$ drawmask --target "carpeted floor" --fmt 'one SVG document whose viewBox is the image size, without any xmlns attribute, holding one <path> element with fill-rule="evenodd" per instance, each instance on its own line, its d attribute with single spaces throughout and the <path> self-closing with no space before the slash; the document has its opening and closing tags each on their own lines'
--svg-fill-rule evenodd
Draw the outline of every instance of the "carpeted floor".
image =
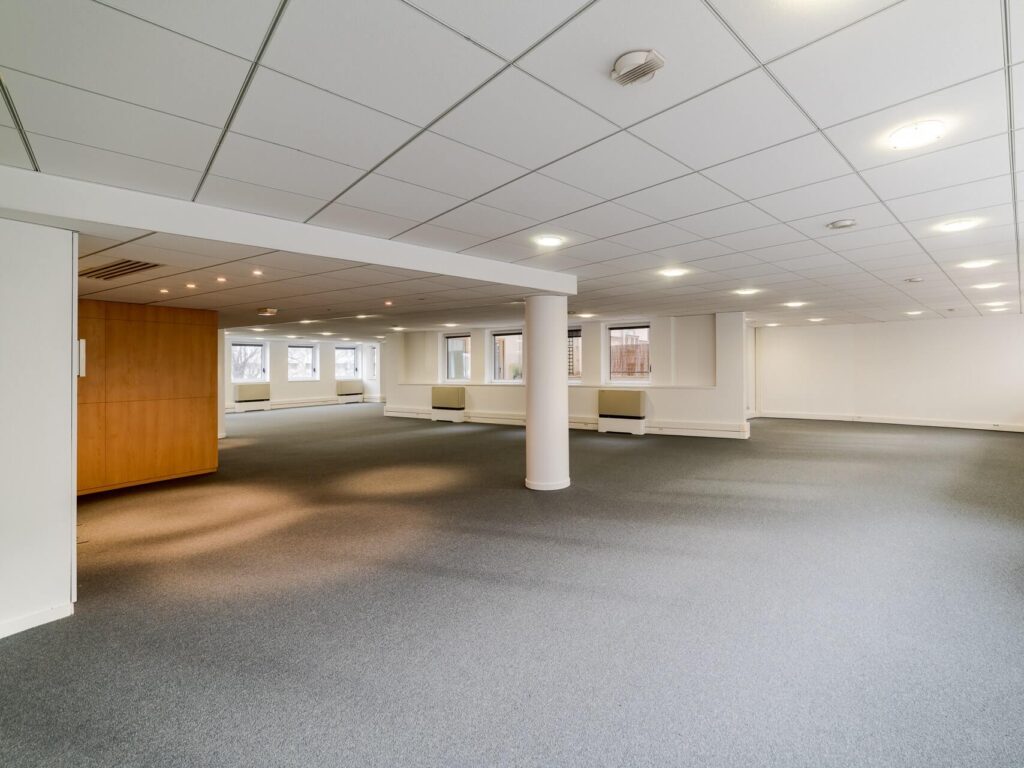
<svg viewBox="0 0 1024 768">
<path fill-rule="evenodd" d="M 80 503 L 80 597 L 75 617 L 0 640 L 0 766 L 59 766 L 588 766 L 1018 768 L 1024 764 L 1024 435 L 846 423 L 757 421 L 750 441 L 572 433 L 573 488 L 546 494 L 525 491 L 522 429 L 383 418 L 379 405 L 314 408 L 230 416 L 218 475 L 89 497 Z"/>
</svg>

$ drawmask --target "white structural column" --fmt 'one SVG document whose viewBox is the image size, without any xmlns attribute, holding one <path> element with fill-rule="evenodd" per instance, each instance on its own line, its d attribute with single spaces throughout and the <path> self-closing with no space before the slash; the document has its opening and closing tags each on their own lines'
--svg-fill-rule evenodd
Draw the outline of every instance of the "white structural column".
<svg viewBox="0 0 1024 768">
<path fill-rule="evenodd" d="M 569 427 L 567 353 L 567 298 L 563 295 L 536 295 L 526 297 L 525 341 L 526 345 L 525 375 L 526 395 L 526 438 L 527 468 L 525 485 L 532 490 L 558 490 L 569 486 Z"/>
</svg>

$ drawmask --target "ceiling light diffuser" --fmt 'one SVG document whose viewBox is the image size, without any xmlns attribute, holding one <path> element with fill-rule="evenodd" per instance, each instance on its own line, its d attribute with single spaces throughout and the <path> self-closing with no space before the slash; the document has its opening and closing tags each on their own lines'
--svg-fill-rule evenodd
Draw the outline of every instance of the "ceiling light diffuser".
<svg viewBox="0 0 1024 768">
<path fill-rule="evenodd" d="M 855 219 L 840 219 L 827 223 L 826 227 L 834 230 L 854 227 L 857 223 Z"/>
<path fill-rule="evenodd" d="M 972 229 L 978 226 L 983 221 L 978 218 L 966 218 L 947 221 L 934 226 L 936 230 L 947 233 L 956 233 Z"/>
<path fill-rule="evenodd" d="M 818 317 L 816 318 L 808 318 L 809 323 L 810 322 L 821 322 L 825 319 L 823 318 Z"/>
<path fill-rule="evenodd" d="M 320 335 L 326 336 L 330 336 L 334 334 L 331 332 L 320 332 Z"/>
<path fill-rule="evenodd" d="M 923 310 L 916 310 L 912 311 L 909 311 L 905 312 L 906 315 L 911 316 L 917 316 L 923 314 Z"/>
<path fill-rule="evenodd" d="M 532 238 L 534 243 L 543 247 L 555 247 L 565 243 L 565 238 L 557 235 L 543 234 Z"/>
<path fill-rule="evenodd" d="M 999 307 L 1008 305 L 1011 303 L 1008 301 L 994 301 L 992 302 L 988 302 L 984 303 L 984 306 L 991 307 Z"/>
<path fill-rule="evenodd" d="M 737 289 L 731 292 L 735 293 L 734 294 L 746 296 L 755 294 L 760 292 L 761 289 L 751 288 L 746 288 L 744 289 Z"/>
<path fill-rule="evenodd" d="M 589 319 L 594 317 L 595 315 L 591 313 L 581 313 L 583 314 L 578 314 L 577 317 L 584 319 Z"/>
<path fill-rule="evenodd" d="M 393 306 L 393 301 L 389 300 L 386 300 L 384 303 L 385 306 Z"/>
<path fill-rule="evenodd" d="M 262 270 L 260 269 L 254 269 L 251 273 L 255 276 L 262 276 L 263 274 Z"/>
<path fill-rule="evenodd" d="M 975 269 L 988 267 L 997 263 L 997 261 L 992 259 L 982 259 L 978 260 L 974 260 L 961 263 L 959 266 L 966 269 Z"/>
<path fill-rule="evenodd" d="M 444 326 L 450 328 L 456 327 L 459 325 L 456 323 L 445 323 Z"/>
<path fill-rule="evenodd" d="M 395 326 L 391 328 L 391 330 L 396 331 L 401 331 L 405 330 L 405 328 L 400 326 Z"/>
<path fill-rule="evenodd" d="M 808 302 L 796 301 L 787 302 L 782 305 L 784 306 L 792 308 L 797 308 L 805 306 Z"/>
<path fill-rule="evenodd" d="M 166 294 L 170 291 L 167 289 L 163 288 L 158 291 L 162 294 Z"/>
<path fill-rule="evenodd" d="M 665 269 L 659 270 L 658 274 L 668 277 L 676 277 L 681 276 L 687 274 L 688 270 L 680 268 L 667 268 Z"/>
<path fill-rule="evenodd" d="M 971 287 L 982 290 L 988 290 L 998 288 L 1003 286 L 1006 284 L 997 282 L 991 283 L 986 283 L 978 284 Z"/>
<path fill-rule="evenodd" d="M 365 319 L 371 316 L 368 315 L 362 314 L 361 314 L 356 316 L 356 319 Z"/>
<path fill-rule="evenodd" d="M 764 327 L 777 327 L 781 324 L 777 323 L 768 323 L 764 325 L 766 326 Z"/>
<path fill-rule="evenodd" d="M 188 283 L 187 285 L 186 283 L 186 288 L 190 289 L 194 289 L 196 288 L 196 284 L 192 283 Z"/>
<path fill-rule="evenodd" d="M 919 148 L 935 142 L 943 137 L 945 130 L 945 124 L 940 120 L 925 120 L 904 125 L 892 132 L 889 137 L 889 145 L 896 150 L 907 150 Z"/>
<path fill-rule="evenodd" d="M 993 312 L 1004 312 L 1009 310 L 1009 308 L 1007 307 L 1003 307 L 999 308 L 994 308 L 989 311 Z"/>
<path fill-rule="evenodd" d="M 222 276 L 216 278 L 217 282 L 218 282 L 222 283 L 227 282 L 227 278 Z"/>
<path fill-rule="evenodd" d="M 268 329 L 264 328 L 250 328 L 251 331 L 259 333 L 265 332 Z"/>
</svg>

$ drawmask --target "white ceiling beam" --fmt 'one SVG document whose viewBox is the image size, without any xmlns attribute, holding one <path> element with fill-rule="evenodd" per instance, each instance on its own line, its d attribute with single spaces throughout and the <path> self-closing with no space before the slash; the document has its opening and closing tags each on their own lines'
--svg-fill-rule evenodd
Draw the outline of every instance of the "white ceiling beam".
<svg viewBox="0 0 1024 768">
<path fill-rule="evenodd" d="M 577 279 L 571 275 L 305 224 L 4 166 L 0 166 L 0 209 L 37 216 L 51 216 L 200 238 L 458 277 L 514 286 L 548 293 L 577 294 Z"/>
</svg>

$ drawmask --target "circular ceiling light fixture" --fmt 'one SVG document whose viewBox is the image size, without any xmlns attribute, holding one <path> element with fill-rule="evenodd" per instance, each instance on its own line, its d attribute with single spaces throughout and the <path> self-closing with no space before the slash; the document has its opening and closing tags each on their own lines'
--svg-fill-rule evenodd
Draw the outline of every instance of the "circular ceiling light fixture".
<svg viewBox="0 0 1024 768">
<path fill-rule="evenodd" d="M 169 293 L 169 290 L 165 288 L 158 289 L 161 294 L 165 294 Z"/>
<path fill-rule="evenodd" d="M 634 50 L 621 55 L 615 62 L 611 71 L 610 76 L 615 82 L 623 86 L 650 81 L 654 76 L 655 72 L 665 66 L 665 59 L 655 50 Z"/>
<path fill-rule="evenodd" d="M 1002 307 L 998 308 L 993 308 L 989 311 L 994 312 L 1004 312 L 1009 310 L 1009 308 L 1007 307 Z"/>
<path fill-rule="evenodd" d="M 228 282 L 226 277 L 221 276 L 216 278 L 217 282 L 222 283 Z"/>
<path fill-rule="evenodd" d="M 923 278 L 919 277 L 912 277 L 904 279 L 904 282 L 911 283 L 918 283 L 923 282 Z"/>
<path fill-rule="evenodd" d="M 187 285 L 186 283 L 186 288 L 190 289 L 194 289 L 196 288 L 196 284 L 194 283 L 188 283 Z"/>
<path fill-rule="evenodd" d="M 936 225 L 935 229 L 942 232 L 949 233 L 956 233 L 972 229 L 978 226 L 983 220 L 979 218 L 965 218 L 947 221 Z"/>
<path fill-rule="evenodd" d="M 1005 306 L 1011 303 L 1008 301 L 996 301 L 992 302 L 986 302 L 983 306 L 992 307 L 1000 307 Z"/>
<path fill-rule="evenodd" d="M 945 124 L 942 120 L 931 119 L 911 123 L 898 128 L 889 135 L 889 145 L 896 150 L 907 150 L 919 148 L 935 142 L 941 139 L 945 132 Z"/>
<path fill-rule="evenodd" d="M 264 308 L 259 308 L 257 311 L 257 315 L 267 317 L 271 317 L 276 316 L 278 309 L 270 307 L 266 307 Z"/>
<path fill-rule="evenodd" d="M 252 271 L 252 275 L 256 276 L 260 276 L 264 275 L 262 270 L 257 268 Z"/>
<path fill-rule="evenodd" d="M 688 273 L 688 270 L 681 268 L 667 268 L 658 271 L 658 275 L 659 274 L 666 277 L 676 277 L 684 275 Z"/>
<path fill-rule="evenodd" d="M 808 318 L 808 321 L 818 323 L 816 322 L 821 322 L 825 319 L 824 318 L 818 317 L 814 318 Z"/>
<path fill-rule="evenodd" d="M 764 325 L 766 326 L 764 327 L 777 327 L 781 324 L 777 323 L 768 323 Z"/>
<path fill-rule="evenodd" d="M 444 323 L 443 326 L 449 328 L 453 328 L 458 326 L 458 324 L 456 323 Z"/>
<path fill-rule="evenodd" d="M 735 289 L 732 293 L 743 296 L 752 295 L 760 292 L 762 289 L 752 288 L 746 288 L 742 289 Z"/>
<path fill-rule="evenodd" d="M 320 335 L 325 336 L 330 336 L 334 334 L 331 332 L 320 332 Z"/>
<path fill-rule="evenodd" d="M 964 262 L 958 265 L 959 267 L 967 269 L 976 269 L 989 267 L 997 263 L 997 261 L 992 259 L 978 259 L 980 260 L 975 260 Z"/>
<path fill-rule="evenodd" d="M 911 316 L 917 316 L 923 314 L 923 310 L 916 310 L 912 311 L 909 311 L 905 312 L 906 315 Z"/>
<path fill-rule="evenodd" d="M 857 223 L 855 219 L 850 218 L 846 219 L 841 219 L 830 222 L 825 227 L 834 230 L 839 230 L 854 227 Z"/>
<path fill-rule="evenodd" d="M 589 319 L 595 317 L 595 314 L 591 313 L 582 313 L 577 315 L 580 318 L 585 319 Z"/>
<path fill-rule="evenodd" d="M 405 328 L 401 326 L 395 326 L 391 327 L 391 330 L 396 331 L 401 331 L 405 330 Z"/>
<path fill-rule="evenodd" d="M 988 283 L 977 284 L 971 287 L 977 289 L 984 290 L 988 290 L 997 288 L 1001 287 L 1005 285 L 1004 283 L 996 282 Z"/>
<path fill-rule="evenodd" d="M 566 240 L 566 238 L 557 235 L 547 234 L 543 234 L 531 238 L 536 245 L 547 248 L 561 246 Z"/>
<path fill-rule="evenodd" d="M 389 300 L 387 300 L 383 302 L 385 306 L 393 306 L 393 301 Z"/>
<path fill-rule="evenodd" d="M 790 301 L 792 302 L 787 302 L 782 305 L 791 308 L 799 308 L 805 306 L 808 302 L 798 301 Z"/>
</svg>

